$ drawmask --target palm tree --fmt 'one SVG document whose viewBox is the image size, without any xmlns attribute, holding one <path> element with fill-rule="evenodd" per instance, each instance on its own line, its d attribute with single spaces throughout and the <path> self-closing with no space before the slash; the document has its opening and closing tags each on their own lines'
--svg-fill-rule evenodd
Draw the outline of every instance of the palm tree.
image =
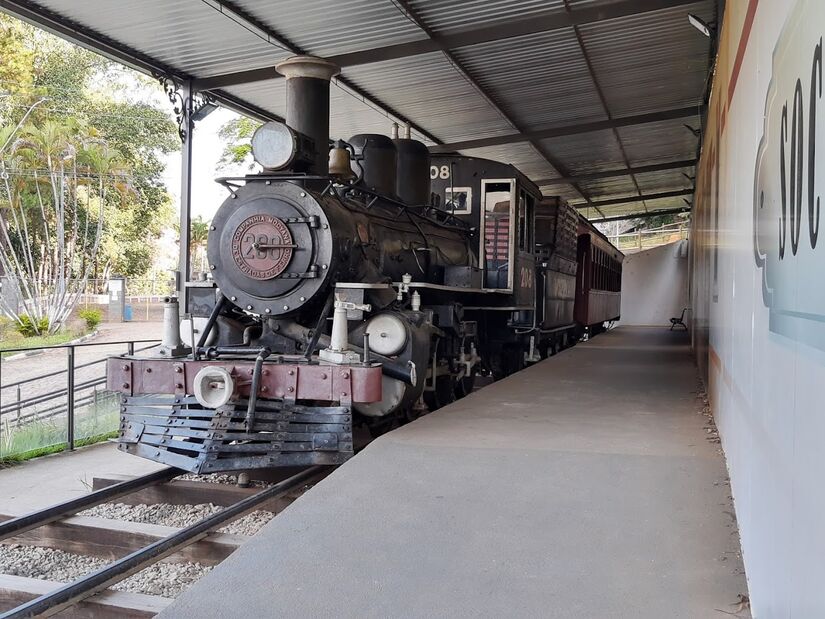
<svg viewBox="0 0 825 619">
<path fill-rule="evenodd" d="M 190 256 L 192 257 L 193 269 L 194 271 L 194 263 L 198 258 L 200 261 L 200 272 L 205 271 L 205 252 L 206 244 L 211 222 L 203 220 L 202 216 L 199 216 L 191 222 L 190 231 L 189 246 Z"/>
<path fill-rule="evenodd" d="M 24 311 L 38 332 L 40 325 L 48 324 L 48 332 L 54 332 L 65 322 L 84 290 L 101 241 L 103 229 L 103 209 L 108 185 L 121 190 L 126 183 L 112 183 L 108 180 L 123 174 L 122 156 L 75 121 L 57 122 L 48 120 L 36 125 L 23 126 L 19 137 L 0 162 L 1 171 L 14 170 L 15 175 L 1 174 L 4 197 L 0 202 L 0 261 L 4 269 L 17 277 L 25 296 Z M 97 202 L 95 231 L 90 230 L 92 193 Z M 81 176 L 90 177 L 85 186 L 86 208 L 81 207 Z M 0 138 L 7 134 L 7 130 L 0 130 Z M 13 244 L 11 231 L 18 242 Z"/>
</svg>

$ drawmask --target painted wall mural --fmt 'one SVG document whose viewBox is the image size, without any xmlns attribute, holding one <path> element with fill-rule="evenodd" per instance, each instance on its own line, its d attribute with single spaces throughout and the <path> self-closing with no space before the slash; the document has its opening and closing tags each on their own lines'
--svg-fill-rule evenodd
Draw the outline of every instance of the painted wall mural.
<svg viewBox="0 0 825 619">
<path fill-rule="evenodd" d="M 805 618 L 825 616 L 825 525 L 825 363 L 825 121 L 824 81 L 825 0 L 727 0 L 719 42 L 719 51 L 703 138 L 692 217 L 690 294 L 694 354 L 706 385 L 728 463 L 752 605 L 755 617 Z"/>
<path fill-rule="evenodd" d="M 770 310 L 770 330 L 788 337 L 802 336 L 820 349 L 825 350 L 825 286 L 818 284 L 816 273 L 825 259 L 825 239 L 820 246 L 820 205 L 825 177 L 822 169 L 825 159 L 817 161 L 817 146 L 825 152 L 825 112 L 822 108 L 822 34 L 825 30 L 825 2 L 798 1 L 788 18 L 773 51 L 771 74 L 764 110 L 764 124 L 757 154 L 753 196 L 754 254 L 757 266 L 762 270 L 762 301 Z M 793 284 L 797 277 L 807 277 L 810 284 L 805 294 L 798 294 Z"/>
</svg>

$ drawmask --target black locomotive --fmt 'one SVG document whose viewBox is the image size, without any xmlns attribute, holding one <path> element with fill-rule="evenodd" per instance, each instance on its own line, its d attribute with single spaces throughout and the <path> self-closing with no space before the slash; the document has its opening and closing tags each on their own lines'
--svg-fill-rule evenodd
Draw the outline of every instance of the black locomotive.
<svg viewBox="0 0 825 619">
<path fill-rule="evenodd" d="M 156 354 L 109 359 L 108 387 L 122 394 L 120 449 L 194 472 L 342 462 L 353 453 L 352 428 L 362 422 L 378 433 L 468 394 L 480 372 L 502 377 L 563 348 L 617 316 L 622 255 L 562 201 L 542 197 L 539 189 L 511 165 L 457 156 L 430 158 L 426 146 L 408 137 L 364 134 L 329 144 L 329 81 L 338 68 L 319 57 L 294 57 L 277 67 L 287 80 L 287 122 L 262 125 L 253 138 L 253 153 L 264 172 L 242 178 L 220 179 L 230 193 L 213 220 L 207 246 L 212 282 L 194 283 L 188 289 L 189 314 L 179 324 L 176 298 L 168 300 L 164 343 Z M 577 304 L 596 297 L 582 321 L 576 322 Z"/>
</svg>

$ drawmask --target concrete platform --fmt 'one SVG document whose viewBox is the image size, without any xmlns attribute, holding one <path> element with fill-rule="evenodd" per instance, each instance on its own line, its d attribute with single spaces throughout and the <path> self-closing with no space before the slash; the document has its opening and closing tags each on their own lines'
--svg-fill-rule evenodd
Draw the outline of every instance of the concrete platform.
<svg viewBox="0 0 825 619">
<path fill-rule="evenodd" d="M 20 464 L 0 469 L 0 514 L 20 515 L 86 494 L 91 490 L 93 478 L 111 474 L 137 476 L 146 474 L 165 467 L 156 463 L 119 452 L 114 443 L 107 442 L 81 448 L 73 452 L 63 452 L 26 461 Z"/>
<path fill-rule="evenodd" d="M 602 335 L 381 438 L 302 497 L 161 614 L 165 617 L 592 617 L 716 617 L 735 610 L 739 594 L 747 594 L 723 457 L 707 438 L 686 336 L 661 330 L 621 328 Z"/>
</svg>

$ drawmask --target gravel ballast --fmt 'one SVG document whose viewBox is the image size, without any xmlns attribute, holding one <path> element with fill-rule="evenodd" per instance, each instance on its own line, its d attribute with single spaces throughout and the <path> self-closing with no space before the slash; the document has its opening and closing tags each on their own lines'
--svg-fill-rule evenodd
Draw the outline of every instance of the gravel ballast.
<svg viewBox="0 0 825 619">
<path fill-rule="evenodd" d="M 91 572 L 108 564 L 104 560 L 54 549 L 20 545 L 0 545 L 0 573 L 60 582 L 70 582 L 80 578 Z M 140 572 L 114 585 L 111 589 L 172 598 L 176 597 L 209 571 L 211 567 L 195 563 L 167 563 L 161 562 L 148 567 Z"/>
<path fill-rule="evenodd" d="M 0 573 L 65 583 L 74 581 L 108 564 L 106 560 L 56 549 L 16 544 L 0 545 Z M 174 505 L 170 504 L 148 504 L 131 505 L 120 503 L 105 503 L 77 513 L 83 516 L 183 528 L 196 523 L 225 508 L 211 503 Z M 150 566 L 113 586 L 115 590 L 174 598 L 211 570 L 210 566 L 190 562 L 176 563 L 163 561 Z M 253 536 L 276 515 L 272 511 L 260 510 L 251 513 L 220 528 L 218 532 L 246 536 Z M 235 484 L 235 475 L 188 475 L 181 478 L 223 484 Z M 262 482 L 252 482 L 257 486 L 264 487 L 270 485 Z M 306 484 L 299 494 L 311 486 Z"/>
<path fill-rule="evenodd" d="M 147 505 L 130 505 L 119 503 L 106 503 L 81 512 L 80 515 L 182 528 L 191 525 L 224 508 L 212 504 L 182 505 L 161 504 Z M 276 515 L 272 512 L 260 510 L 247 515 L 219 529 L 219 532 L 250 536 L 255 534 Z"/>
</svg>

